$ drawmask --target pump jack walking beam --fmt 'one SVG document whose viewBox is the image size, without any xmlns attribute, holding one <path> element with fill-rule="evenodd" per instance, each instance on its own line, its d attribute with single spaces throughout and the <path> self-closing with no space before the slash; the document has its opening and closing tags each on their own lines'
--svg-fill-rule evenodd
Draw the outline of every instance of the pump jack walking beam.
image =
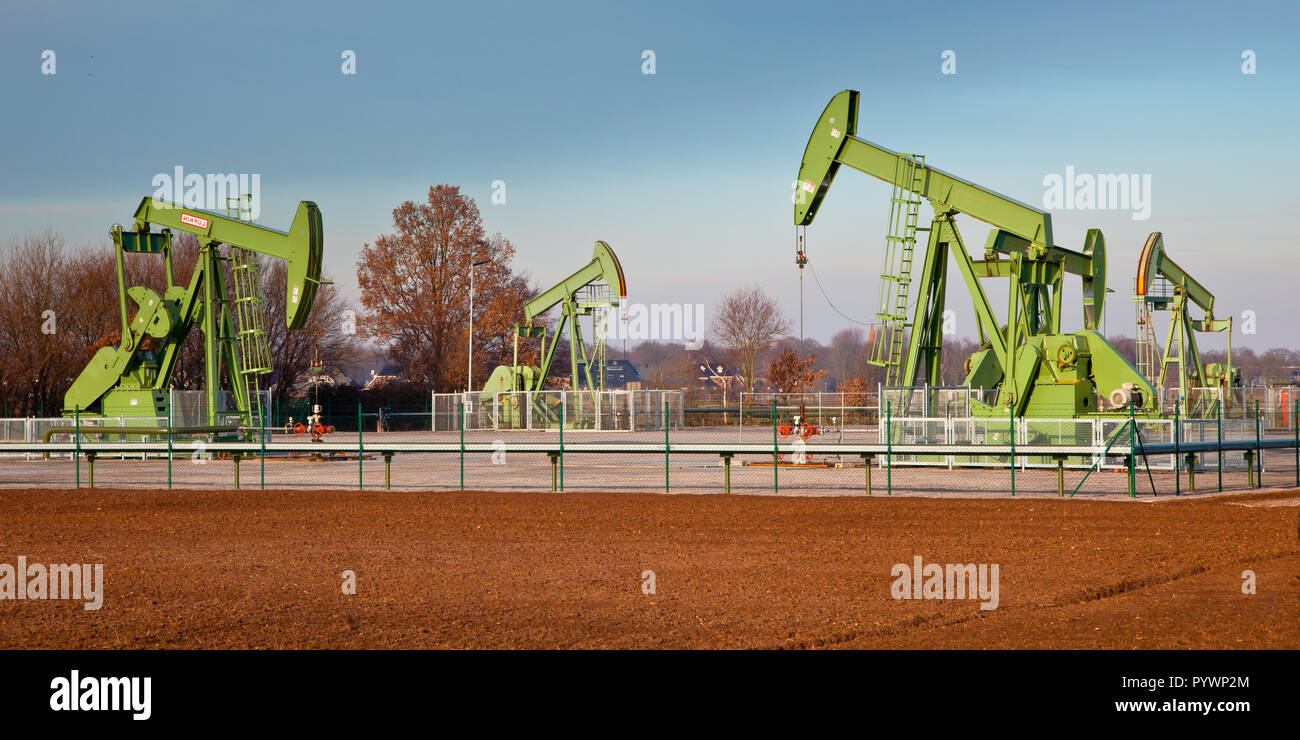
<svg viewBox="0 0 1300 740">
<path fill-rule="evenodd" d="M 211 212 L 187 208 L 152 198 L 145 198 L 137 209 L 134 218 L 137 234 L 154 225 L 195 235 L 202 246 L 225 244 L 286 261 L 287 271 L 285 325 L 290 329 L 300 329 L 305 324 L 321 279 L 324 234 L 321 213 L 314 202 L 300 201 L 289 230 L 285 232 Z"/>
<path fill-rule="evenodd" d="M 859 92 L 846 89 L 835 96 L 827 106 L 808 143 L 799 174 L 798 188 L 809 197 L 797 199 L 795 206 L 795 224 L 802 226 L 811 224 L 841 164 L 901 187 L 910 187 L 911 183 L 901 181 L 899 161 L 906 156 L 856 137 Z M 950 210 L 966 214 L 1009 232 L 1036 246 L 1047 247 L 1052 246 L 1052 230 L 1050 214 L 932 167 L 924 166 L 923 185 L 917 193 L 927 200 L 947 206 Z"/>
</svg>

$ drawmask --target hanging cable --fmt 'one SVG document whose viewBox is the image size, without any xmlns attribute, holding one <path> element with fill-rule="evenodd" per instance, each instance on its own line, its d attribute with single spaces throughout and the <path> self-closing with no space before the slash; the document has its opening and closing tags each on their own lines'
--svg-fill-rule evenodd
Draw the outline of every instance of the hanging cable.
<svg viewBox="0 0 1300 740">
<path fill-rule="evenodd" d="M 810 269 L 818 288 L 827 304 L 842 317 L 855 324 L 863 326 L 881 325 L 881 322 L 863 322 L 849 316 L 839 309 L 829 298 L 821 283 L 815 269 L 810 266 Z"/>
</svg>

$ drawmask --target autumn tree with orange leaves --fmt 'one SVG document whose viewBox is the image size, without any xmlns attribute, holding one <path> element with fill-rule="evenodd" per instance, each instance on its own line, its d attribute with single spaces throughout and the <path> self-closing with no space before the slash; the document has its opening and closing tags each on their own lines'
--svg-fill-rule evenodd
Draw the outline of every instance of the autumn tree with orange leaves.
<svg viewBox="0 0 1300 740">
<path fill-rule="evenodd" d="M 393 211 L 394 231 L 364 245 L 356 267 L 363 311 L 359 328 L 386 348 L 391 359 L 402 367 L 406 380 L 419 389 L 445 392 L 465 389 L 469 323 L 469 293 L 471 264 L 488 259 L 487 263 L 474 268 L 474 388 L 480 388 L 494 366 L 512 362 L 512 331 L 532 293 L 526 277 L 511 270 L 515 247 L 502 235 L 486 236 L 477 204 L 454 185 L 430 186 L 426 203 L 404 202 Z M 534 362 L 532 343 L 520 343 L 520 364 Z"/>
<path fill-rule="evenodd" d="M 792 349 L 786 348 L 778 358 L 770 363 L 767 373 L 767 378 L 777 393 L 799 393 L 812 386 L 814 382 L 827 373 L 824 369 L 813 369 L 816 361 L 816 354 L 801 359 Z"/>
</svg>

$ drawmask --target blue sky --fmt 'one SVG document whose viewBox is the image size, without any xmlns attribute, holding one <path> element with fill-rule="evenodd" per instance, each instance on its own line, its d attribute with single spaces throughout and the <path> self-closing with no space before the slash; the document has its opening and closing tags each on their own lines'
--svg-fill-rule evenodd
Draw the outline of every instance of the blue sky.
<svg viewBox="0 0 1300 740">
<path fill-rule="evenodd" d="M 858 135 L 895 150 L 920 152 L 937 167 L 1026 202 L 1040 205 L 1049 173 L 1150 173 L 1152 218 L 1136 222 L 1127 211 L 1054 211 L 1056 243 L 1077 249 L 1088 226 L 1104 229 L 1109 249 L 1108 333 L 1133 334 L 1129 284 L 1145 234 L 1163 230 L 1169 254 L 1218 295 L 1222 312 L 1256 311 L 1258 335 L 1233 338 L 1238 347 L 1300 346 L 1295 279 L 1300 275 L 1290 175 L 1300 169 L 1300 47 L 1294 41 L 1300 15 L 1295 3 L 974 3 L 888 4 L 692 3 L 322 3 L 9 3 L 0 8 L 0 168 L 0 246 L 25 233 L 56 229 L 73 245 L 104 243 L 109 225 L 127 220 L 159 172 L 260 173 L 263 224 L 285 228 L 298 200 L 314 200 L 325 214 L 327 271 L 352 294 L 360 245 L 391 229 L 391 208 L 439 183 L 457 184 L 478 200 L 488 232 L 501 231 L 518 246 L 517 265 L 546 287 L 586 261 L 594 240 L 610 241 L 624 264 L 632 301 L 710 303 L 723 291 L 757 280 L 796 318 L 800 307 L 789 190 L 811 128 L 830 96 L 847 87 L 863 92 Z M 863 321 L 874 312 L 890 188 L 864 174 L 843 171 L 808 234 L 810 258 L 831 301 Z M 809 336 L 824 340 L 845 326 L 806 274 L 804 313 Z M 961 335 L 975 333 L 964 289 L 948 292 Z M 967 245 L 978 252 L 988 227 L 968 218 L 960 220 Z M 1068 284 L 1066 328 L 1078 328 L 1078 281 Z M 43 50 L 56 51 L 57 75 L 41 75 Z M 344 49 L 356 51 L 357 75 L 340 73 Z M 956 75 L 940 74 L 944 49 L 956 52 Z M 1257 74 L 1242 75 L 1242 51 L 1256 53 Z M 506 204 L 490 203 L 494 180 L 506 182 Z M 655 51 L 655 75 L 642 75 L 642 51 Z"/>
</svg>

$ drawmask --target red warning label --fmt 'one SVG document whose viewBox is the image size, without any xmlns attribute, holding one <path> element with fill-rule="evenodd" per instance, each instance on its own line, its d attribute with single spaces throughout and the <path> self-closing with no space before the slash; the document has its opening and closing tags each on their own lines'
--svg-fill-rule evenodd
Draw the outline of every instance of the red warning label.
<svg viewBox="0 0 1300 740">
<path fill-rule="evenodd" d="M 186 213 L 181 213 L 180 222 L 203 229 L 207 229 L 210 223 L 208 219 Z"/>
</svg>

